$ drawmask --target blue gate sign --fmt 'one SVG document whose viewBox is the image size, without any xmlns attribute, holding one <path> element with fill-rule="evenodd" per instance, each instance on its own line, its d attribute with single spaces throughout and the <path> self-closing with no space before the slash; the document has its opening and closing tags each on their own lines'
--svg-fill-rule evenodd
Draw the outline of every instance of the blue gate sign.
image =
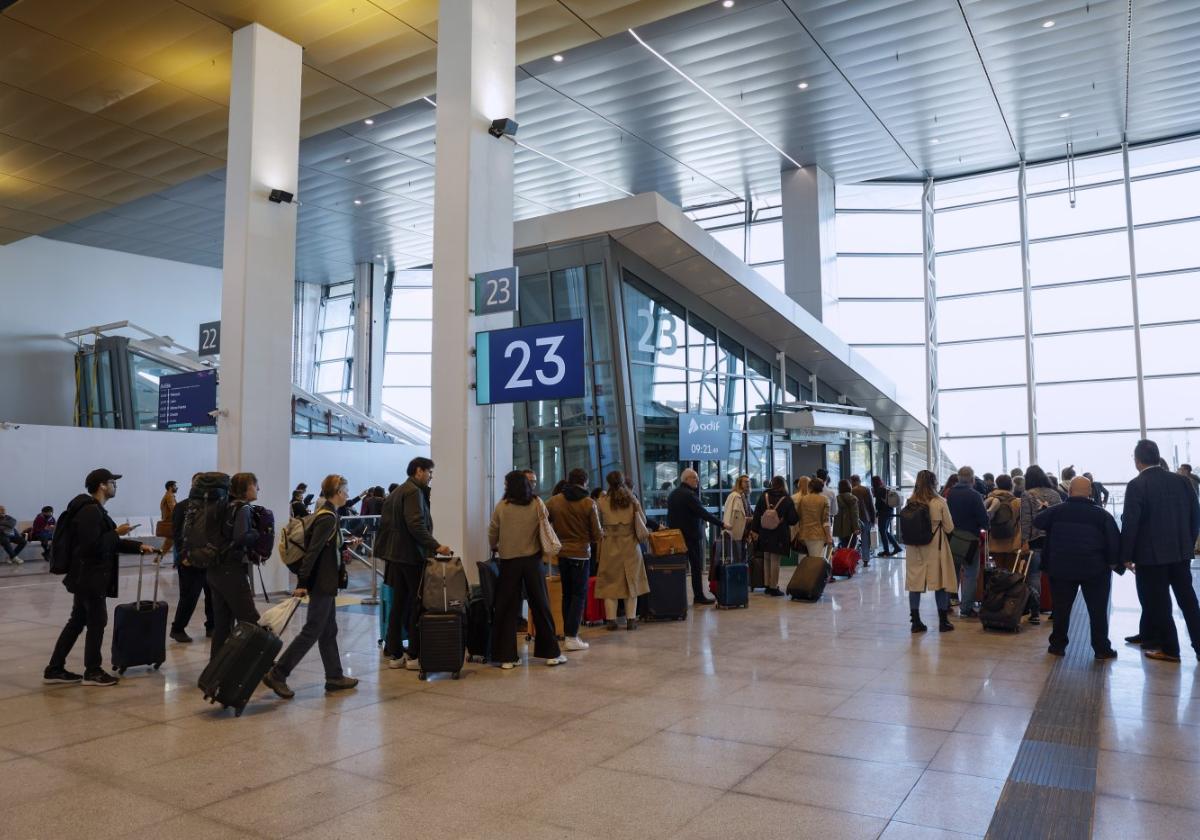
<svg viewBox="0 0 1200 840">
<path fill-rule="evenodd" d="M 583 397 L 585 393 L 584 364 L 584 327 L 581 319 L 476 333 L 476 350 L 477 372 L 476 403 L 481 405 Z"/>
<path fill-rule="evenodd" d="M 704 460 L 723 460 L 727 458 L 730 439 L 730 417 L 726 415 L 686 414 L 679 414 L 679 445 L 681 461 Z"/>
<path fill-rule="evenodd" d="M 211 413 L 217 409 L 217 370 L 203 370 L 159 377 L 159 400 L 157 429 L 173 429 L 212 426 L 217 422 Z"/>
</svg>

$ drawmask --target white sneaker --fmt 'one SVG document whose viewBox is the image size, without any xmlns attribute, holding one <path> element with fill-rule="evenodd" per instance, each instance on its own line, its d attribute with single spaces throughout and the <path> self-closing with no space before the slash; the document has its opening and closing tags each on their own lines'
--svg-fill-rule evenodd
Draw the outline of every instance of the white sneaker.
<svg viewBox="0 0 1200 840">
<path fill-rule="evenodd" d="M 566 651 L 581 651 L 590 648 L 589 644 L 577 636 L 575 637 L 568 637 L 565 641 L 563 647 Z"/>
<path fill-rule="evenodd" d="M 404 666 L 407 671 L 420 671 L 421 669 L 419 659 L 413 658 L 406 654 L 404 657 Z"/>
<path fill-rule="evenodd" d="M 393 657 L 388 659 L 387 666 L 390 669 L 405 669 L 405 657 Z"/>
<path fill-rule="evenodd" d="M 499 665 L 501 670 L 512 670 L 520 663 L 514 662 L 504 662 Z"/>
<path fill-rule="evenodd" d="M 546 665 L 551 667 L 564 664 L 568 661 L 565 655 L 560 654 L 558 657 L 547 659 L 545 663 Z"/>
<path fill-rule="evenodd" d="M 22 558 L 18 557 L 13 560 L 14 564 L 19 565 L 20 565 L 24 564 L 24 560 Z"/>
</svg>

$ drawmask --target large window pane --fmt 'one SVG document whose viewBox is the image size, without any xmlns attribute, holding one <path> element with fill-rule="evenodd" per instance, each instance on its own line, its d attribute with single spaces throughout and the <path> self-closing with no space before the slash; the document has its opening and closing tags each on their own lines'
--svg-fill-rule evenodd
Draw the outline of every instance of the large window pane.
<svg viewBox="0 0 1200 840">
<path fill-rule="evenodd" d="M 1200 215 L 1200 172 L 1188 172 L 1131 182 L 1133 207 L 1133 217 L 1136 224 L 1191 217 Z"/>
<path fill-rule="evenodd" d="M 1080 233 L 1096 230 L 1124 227 L 1126 223 L 1124 185 L 1119 184 L 1077 190 L 1076 207 L 1071 208 L 1067 194 L 1061 193 L 1028 198 L 1029 237 L 1038 238 Z"/>
<path fill-rule="evenodd" d="M 417 321 L 393 326 L 388 330 L 387 344 L 386 348 L 387 352 L 429 352 L 432 347 L 432 321 Z"/>
<path fill-rule="evenodd" d="M 1039 435 L 1038 443 L 1040 464 L 1046 471 L 1061 475 L 1061 469 L 1072 464 L 1078 473 L 1090 472 L 1095 479 L 1106 485 L 1110 492 L 1121 496 L 1124 484 L 1136 475 L 1132 454 L 1139 436 L 1137 432 L 1094 432 L 1082 434 L 1056 435 Z"/>
<path fill-rule="evenodd" d="M 1148 426 L 1174 427 L 1179 426 L 1200 427 L 1200 375 L 1199 376 L 1147 379 L 1144 384 L 1147 420 Z M 1196 438 L 1196 442 L 1200 446 L 1200 433 Z"/>
<path fill-rule="evenodd" d="M 1085 157 L 1075 159 L 1074 183 L 1079 186 L 1123 179 L 1123 165 L 1120 153 L 1107 153 L 1107 154 Z M 1067 164 L 1064 159 L 1055 162 L 1027 167 L 1026 174 L 1027 193 L 1032 194 L 1049 190 L 1066 189 L 1070 183 Z"/>
<path fill-rule="evenodd" d="M 752 225 L 750 229 L 750 253 L 747 261 L 751 263 L 764 262 L 770 262 L 784 259 L 783 248 L 782 221 L 774 221 Z"/>
<path fill-rule="evenodd" d="M 896 386 L 897 399 L 902 407 L 919 419 L 925 418 L 927 412 L 926 399 L 926 387 L 925 352 L 923 345 L 915 347 L 888 347 L 884 348 L 854 347 L 855 351 L 887 376 Z"/>
<path fill-rule="evenodd" d="M 632 361 L 661 365 L 684 366 L 686 356 L 683 344 L 686 334 L 686 320 L 682 311 L 652 298 L 633 285 L 626 284 L 624 291 L 625 322 L 630 354 Z"/>
<path fill-rule="evenodd" d="M 1118 281 L 1077 286 L 1033 289 L 1032 304 L 1034 328 L 1036 333 L 1124 326 L 1132 326 L 1132 300 L 1129 280 Z M 1108 339 L 1099 339 L 1103 344 Z"/>
<path fill-rule="evenodd" d="M 939 385 L 943 389 L 1003 385 L 1022 385 L 1026 382 L 1024 338 L 1008 340 L 983 342 L 940 347 L 938 353 Z"/>
<path fill-rule="evenodd" d="M 1018 207 L 1015 201 L 995 204 L 989 204 L 952 210 L 939 211 L 935 218 L 935 239 L 938 252 L 949 251 L 986 245 L 1020 241 Z"/>
<path fill-rule="evenodd" d="M 841 301 L 838 305 L 837 321 L 838 325 L 837 332 L 847 343 L 856 344 L 887 343 L 923 343 L 924 331 L 924 311 L 922 302 L 887 302 Z"/>
<path fill-rule="evenodd" d="M 1138 276 L 1139 314 L 1143 325 L 1159 322 L 1200 319 L 1200 272 L 1154 276 Z"/>
<path fill-rule="evenodd" d="M 686 362 L 688 368 L 695 370 L 715 371 L 717 362 L 717 332 L 714 327 L 695 315 L 689 313 L 689 319 L 687 331 L 687 339 Z"/>
<path fill-rule="evenodd" d="M 1184 373 L 1194 373 L 1200 365 L 1195 349 L 1200 347 L 1200 324 L 1184 324 L 1179 325 L 1152 327 L 1143 327 L 1142 335 L 1143 369 L 1145 375 Z"/>
<path fill-rule="evenodd" d="M 1127 275 L 1129 271 L 1127 232 L 1123 230 L 1119 232 L 1030 244 L 1030 264 L 1032 284 L 1039 285 Z"/>
<path fill-rule="evenodd" d="M 838 251 L 848 253 L 922 253 L 922 232 L 921 217 L 919 213 L 866 213 L 839 213 L 836 220 Z"/>
<path fill-rule="evenodd" d="M 1005 172 L 1001 172 L 936 183 L 934 201 L 937 209 L 995 199 L 1012 198 L 1017 197 L 1017 170 L 1010 170 Z"/>
<path fill-rule="evenodd" d="M 1025 433 L 1027 429 L 1027 407 L 1026 390 L 1023 386 L 1014 388 L 1000 388 L 985 390 L 941 393 L 939 397 L 940 418 L 943 434 L 950 435 L 998 434 L 1004 432 L 1011 434 Z"/>
<path fill-rule="evenodd" d="M 839 209 L 920 209 L 922 186 L 918 184 L 867 184 L 838 184 L 836 188 L 835 206 Z"/>
<path fill-rule="evenodd" d="M 941 300 L 937 302 L 938 322 L 938 342 L 1017 336 L 1024 336 L 1024 320 L 1022 294 L 1018 292 L 1005 293 Z"/>
<path fill-rule="evenodd" d="M 1136 382 L 1130 381 L 1116 382 L 1076 383 L 1057 385 L 1039 385 L 1036 390 L 1038 426 L 1039 434 L 1045 432 L 1129 429 L 1139 426 Z"/>
<path fill-rule="evenodd" d="M 1028 444 L 1027 435 L 1014 435 L 1005 439 L 998 436 L 990 437 L 956 439 L 943 437 L 941 444 L 944 454 L 957 466 L 972 466 L 980 477 L 985 471 L 997 474 L 1018 465 L 1024 465 L 1024 461 L 1020 460 Z M 948 476 L 939 476 L 939 482 L 944 481 Z"/>
<path fill-rule="evenodd" d="M 385 359 L 383 386 L 431 386 L 431 355 L 427 354 L 397 355 L 388 354 Z"/>
<path fill-rule="evenodd" d="M 318 361 L 346 358 L 349 354 L 349 349 L 351 337 L 351 329 L 325 330 L 320 335 Z"/>
<path fill-rule="evenodd" d="M 350 325 L 351 321 L 351 310 L 352 298 L 348 297 L 333 299 L 326 299 L 324 306 L 324 329 Z"/>
<path fill-rule="evenodd" d="M 390 313 L 394 320 L 432 318 L 432 288 L 393 288 Z"/>
<path fill-rule="evenodd" d="M 1131 149 L 1129 153 L 1131 176 L 1160 172 L 1200 165 L 1200 138 L 1191 138 L 1186 140 Z"/>
<path fill-rule="evenodd" d="M 950 295 L 1015 288 L 1022 288 L 1022 278 L 1019 246 L 1012 246 L 937 257 L 935 262 L 938 295 Z"/>
<path fill-rule="evenodd" d="M 1128 376 L 1136 376 L 1133 330 L 1126 330 L 1053 336 L 1035 337 L 1035 362 L 1036 378 L 1039 383 Z"/>
<path fill-rule="evenodd" d="M 914 297 L 919 298 L 923 296 L 923 258 L 919 256 L 849 256 L 837 258 L 838 293 L 842 297 Z"/>
<path fill-rule="evenodd" d="M 341 392 L 345 385 L 347 366 L 345 361 L 336 361 L 317 365 L 316 389 L 318 394 L 325 394 Z"/>
<path fill-rule="evenodd" d="M 1200 268 L 1200 222 L 1181 223 L 1135 230 L 1135 243 L 1138 272 L 1149 272 Z"/>
<path fill-rule="evenodd" d="M 771 265 L 755 266 L 754 270 L 760 275 L 772 286 L 776 289 L 781 292 L 785 291 L 785 266 L 781 263 Z"/>
<path fill-rule="evenodd" d="M 431 425 L 431 389 L 418 387 L 391 387 L 383 389 L 383 402 L 385 406 L 390 408 L 413 419 L 426 426 Z"/>
<path fill-rule="evenodd" d="M 717 241 L 742 261 L 745 257 L 745 241 L 744 226 L 733 227 L 709 232 Z"/>
</svg>

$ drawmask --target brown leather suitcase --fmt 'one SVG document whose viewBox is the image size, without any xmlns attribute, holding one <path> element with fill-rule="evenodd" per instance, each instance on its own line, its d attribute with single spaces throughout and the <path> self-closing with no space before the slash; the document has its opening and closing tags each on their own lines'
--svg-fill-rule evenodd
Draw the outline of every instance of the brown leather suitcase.
<svg viewBox="0 0 1200 840">
<path fill-rule="evenodd" d="M 678 529 L 664 529 L 650 532 L 649 537 L 650 553 L 654 556 L 664 556 L 676 554 L 687 554 L 687 548 L 682 531 Z"/>
</svg>

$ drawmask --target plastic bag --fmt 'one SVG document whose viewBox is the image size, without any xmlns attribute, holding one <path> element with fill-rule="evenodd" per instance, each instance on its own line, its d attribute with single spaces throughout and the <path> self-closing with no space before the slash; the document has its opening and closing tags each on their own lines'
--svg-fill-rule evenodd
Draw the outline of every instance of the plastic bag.
<svg viewBox="0 0 1200 840">
<path fill-rule="evenodd" d="M 300 603 L 301 599 L 293 596 L 288 598 L 265 611 L 260 617 L 258 622 L 260 626 L 268 629 L 276 635 L 282 635 L 284 630 Z"/>
</svg>

